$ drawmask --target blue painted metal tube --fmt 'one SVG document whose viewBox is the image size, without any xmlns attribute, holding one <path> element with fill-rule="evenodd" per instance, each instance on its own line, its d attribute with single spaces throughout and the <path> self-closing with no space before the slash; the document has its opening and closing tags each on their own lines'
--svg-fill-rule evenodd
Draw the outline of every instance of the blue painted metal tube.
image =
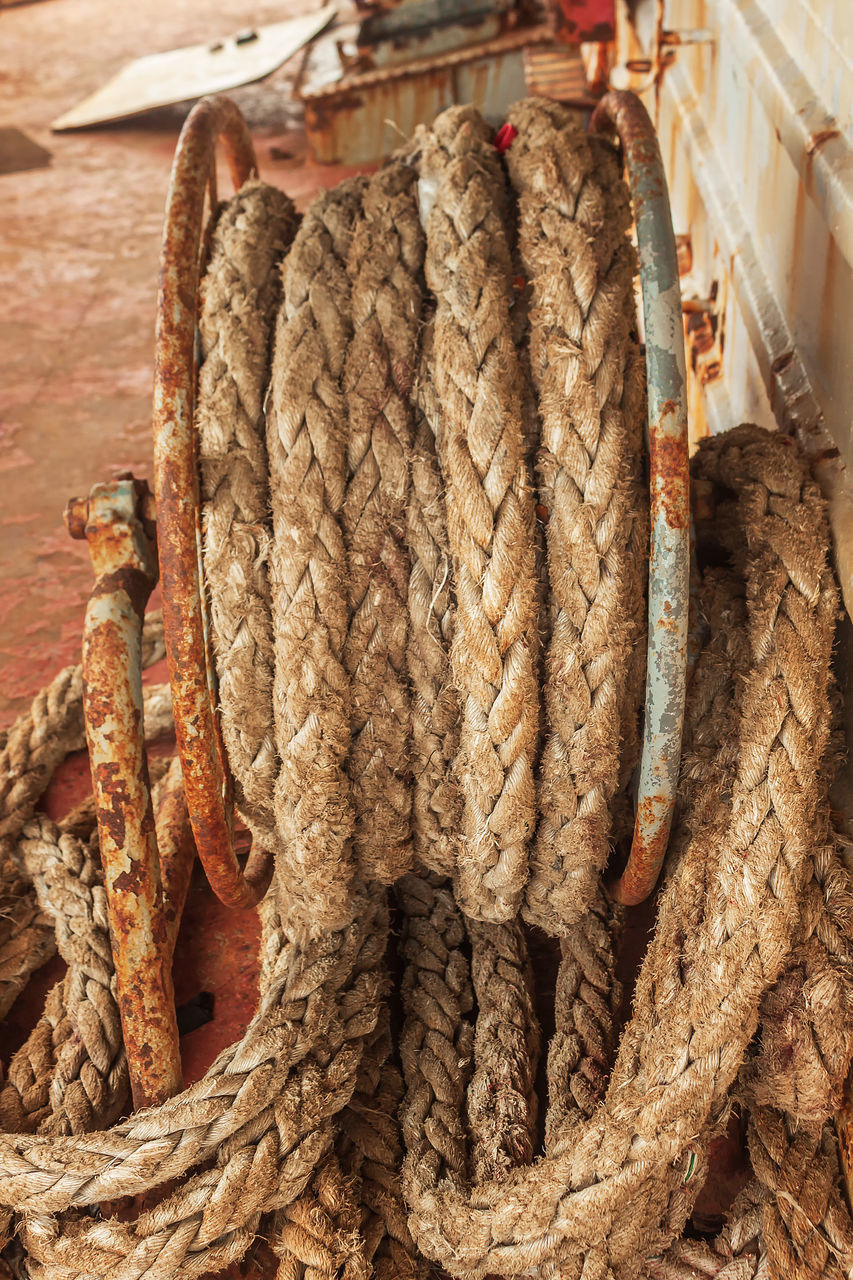
<svg viewBox="0 0 853 1280">
<path fill-rule="evenodd" d="M 639 97 L 629 92 L 609 92 L 593 114 L 592 129 L 617 133 L 623 148 L 636 225 L 645 328 L 648 395 L 651 509 L 648 652 L 644 734 L 633 842 L 627 867 L 611 891 L 616 900 L 628 906 L 642 902 L 655 887 L 666 851 L 678 784 L 686 689 L 690 551 L 689 528 L 689 479 L 685 355 L 677 256 L 666 180 L 654 126 Z"/>
</svg>

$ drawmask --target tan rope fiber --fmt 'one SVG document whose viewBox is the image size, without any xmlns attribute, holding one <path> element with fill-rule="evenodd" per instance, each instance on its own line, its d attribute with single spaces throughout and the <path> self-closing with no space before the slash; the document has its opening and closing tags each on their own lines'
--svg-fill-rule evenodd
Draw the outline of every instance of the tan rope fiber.
<svg viewBox="0 0 853 1280">
<path fill-rule="evenodd" d="M 405 1173 L 415 1241 L 426 1254 L 457 1274 L 518 1274 L 550 1258 L 571 1276 L 593 1263 L 616 1277 L 628 1276 L 660 1240 L 659 1221 L 685 1176 L 688 1147 L 702 1149 L 703 1137 L 716 1123 L 756 1023 L 760 996 L 776 980 L 791 950 L 802 880 L 818 799 L 816 784 L 826 740 L 826 685 L 836 593 L 826 563 L 827 538 L 823 505 L 798 456 L 777 437 L 744 427 L 705 447 L 738 497 L 750 611 L 749 634 L 752 668 L 744 690 L 740 750 L 731 811 L 698 934 L 697 951 L 712 950 L 714 959 L 682 971 L 679 947 L 663 949 L 653 940 L 644 963 L 632 1020 L 625 1030 L 605 1102 L 584 1123 L 575 1122 L 551 1142 L 551 1155 L 498 1184 L 468 1185 L 460 1181 L 458 1152 L 451 1167 L 420 1159 L 423 1136 L 414 1134 Z M 674 893 L 706 852 L 701 835 L 694 840 L 674 878 Z M 408 1058 L 407 1081 L 415 1094 L 423 1090 L 422 1069 Z M 648 1001 L 649 976 L 667 991 L 667 1000 Z"/>
<path fill-rule="evenodd" d="M 531 1162 L 534 1148 L 537 1104 L 534 1089 L 539 1047 L 538 1026 L 533 1006 L 526 942 L 520 924 L 497 925 L 470 920 L 467 925 L 471 948 L 471 978 L 478 1009 L 474 1045 L 474 1072 L 467 1091 L 468 1125 L 471 1137 L 473 1174 L 479 1182 L 502 1178 L 509 1169 Z"/>
<path fill-rule="evenodd" d="M 401 1184 L 402 1142 L 397 1114 L 403 1091 L 402 1075 L 394 1060 L 389 1012 L 386 1008 L 381 1015 L 375 1032 L 367 1038 L 355 1094 L 342 1114 L 337 1148 L 342 1165 L 358 1179 L 362 1213 L 363 1256 L 379 1280 L 413 1280 L 425 1272 L 423 1261 L 418 1257 L 409 1231 Z"/>
<path fill-rule="evenodd" d="M 263 902 L 259 1007 L 241 1042 L 224 1051 L 200 1081 L 162 1106 L 92 1133 L 122 1089 L 109 1075 L 121 1057 L 91 1015 L 114 994 L 87 815 L 75 814 L 64 831 L 38 817 L 10 834 L 9 856 L 42 895 L 71 966 L 0 1096 L 33 1132 L 0 1133 L 0 1228 L 15 1227 L 18 1264 L 40 1280 L 189 1280 L 239 1260 L 259 1232 L 269 1236 L 284 1280 L 421 1280 L 432 1262 L 455 1276 L 538 1275 L 541 1280 L 632 1280 L 639 1276 L 838 1280 L 853 1267 L 853 1222 L 840 1191 L 837 1146 L 828 1116 L 849 1058 L 850 956 L 850 883 L 829 838 L 826 790 L 831 759 L 829 665 L 835 607 L 824 505 L 799 453 L 785 438 L 747 427 L 703 444 L 693 469 L 716 511 L 699 535 L 712 563 L 699 592 L 709 631 L 691 683 L 679 814 L 655 930 L 613 1066 L 616 918 L 600 883 L 610 841 L 627 830 L 642 667 L 642 560 L 648 521 L 637 485 L 639 356 L 630 327 L 632 257 L 625 238 L 628 204 L 612 147 L 577 135 L 564 114 L 535 102 L 512 109 L 519 132 L 507 155 L 518 211 L 487 127 L 471 109 L 450 110 L 378 175 L 319 197 L 286 252 L 267 398 L 261 400 L 274 256 L 244 260 L 282 200 L 253 185 L 221 214 L 207 285 L 207 548 L 212 614 L 230 600 L 216 656 L 233 739 L 244 752 L 241 805 L 276 842 L 277 881 Z M 748 1107 L 753 1180 L 712 1245 L 680 1238 L 709 1165 L 710 1143 L 737 1101 Z M 536 1030 L 521 910 L 561 939 L 544 1156 L 536 1157 Z M 410 865 L 398 880 L 404 1025 L 389 995 L 387 879 Z M 546 780 L 573 789 L 559 841 L 589 811 L 587 843 L 545 843 Z M 230 431 L 248 469 L 250 541 L 231 540 L 241 470 L 215 442 Z M 255 624 L 241 638 L 228 564 L 245 573 Z M 538 770 L 540 641 L 546 641 L 546 759 Z M 239 331 L 253 338 L 253 393 L 240 391 Z M 144 1209 L 98 1219 L 92 1205 L 145 1193 Z M 575 631 L 561 622 L 564 579 L 577 584 Z M 82 1052 L 64 1068 L 72 1017 L 86 1030 Z M 235 316 L 213 283 L 234 271 Z M 536 536 L 549 539 L 548 582 L 537 571 Z M 559 451 L 575 430 L 585 450 L 563 463 Z M 602 715 L 601 759 L 585 759 Z M 622 613 L 608 597 L 611 574 L 622 584 Z M 617 423 L 620 468 L 605 472 Z M 528 466 L 538 465 L 539 526 Z M 553 689 L 578 704 L 566 721 Z M 238 696 L 256 704 L 242 729 Z M 560 528 L 577 540 L 564 560 Z"/>
<path fill-rule="evenodd" d="M 758 1178 L 747 1191 L 757 1221 L 742 1247 L 719 1243 L 698 1261 L 700 1246 L 677 1240 L 664 1258 L 648 1263 L 648 1274 L 658 1280 L 705 1276 L 840 1277 L 839 1262 L 850 1267 L 851 1224 L 837 1186 L 839 1170 L 834 1135 L 821 1122 L 837 1110 L 850 1059 L 849 1005 L 850 881 L 818 824 L 812 857 L 814 877 L 802 894 L 800 925 L 805 935 L 777 984 L 766 994 L 760 1008 L 759 1034 L 740 1072 L 738 1091 L 751 1108 L 750 1148 Z M 681 807 L 694 833 L 703 827 L 711 839 L 724 829 L 724 816 L 712 790 L 706 791 L 705 804 L 697 803 L 697 782 L 716 774 L 717 792 L 729 790 L 737 753 L 738 690 L 747 673 L 746 602 L 735 575 L 719 568 L 707 572 L 702 590 L 704 612 L 710 620 L 711 639 L 700 656 L 690 688 L 685 729 Z M 707 888 L 709 859 L 691 882 L 692 896 L 682 900 L 680 916 L 665 899 L 659 921 L 663 946 L 677 934 L 693 938 Z M 733 551 L 739 546 L 741 531 L 736 521 L 728 521 L 724 506 L 710 529 L 698 526 L 699 539 L 722 536 Z M 728 1235 L 739 1233 L 737 1204 L 733 1209 Z M 684 840 L 675 839 L 670 857 L 674 861 Z"/>
<path fill-rule="evenodd" d="M 458 855 L 459 891 L 467 913 L 496 921 L 511 919 L 519 905 L 527 870 L 527 847 L 536 820 L 532 765 L 538 726 L 538 694 L 532 662 L 536 594 L 533 543 L 534 496 L 524 457 L 518 366 L 511 334 L 508 287 L 510 263 L 503 209 L 503 177 L 488 127 L 471 108 L 452 108 L 415 136 L 422 218 L 426 228 L 426 281 L 436 300 L 432 373 L 443 416 L 437 451 L 446 483 L 448 534 L 453 560 L 456 611 L 451 656 L 454 679 L 461 692 L 463 713 L 457 765 L 464 802 L 462 838 Z"/>
<path fill-rule="evenodd" d="M 107 911 L 96 836 L 86 843 L 60 830 L 43 815 L 26 825 L 19 850 L 44 910 L 55 918 L 58 951 L 69 966 L 62 988 L 63 1018 L 72 1034 L 60 1047 L 50 1078 L 46 1112 L 31 1128 L 47 1134 L 77 1134 L 116 1120 L 127 1097 L 128 1080 L 115 987 Z M 1 1109 L 3 1128 L 12 1128 Z"/>
<path fill-rule="evenodd" d="M 366 1280 L 367 1272 L 359 1229 L 360 1216 L 355 1181 L 344 1178 L 336 1158 L 332 1157 L 319 1167 L 308 1192 L 275 1216 L 275 1250 L 281 1260 L 276 1280 L 328 1280 L 340 1276 L 342 1280 Z"/>
<path fill-rule="evenodd" d="M 257 1013 L 242 1042 L 223 1052 L 202 1080 L 165 1105 L 98 1134 L 48 1140 L 20 1136 L 0 1138 L 0 1181 L 24 1213 L 21 1235 L 30 1254 L 32 1274 L 55 1277 L 112 1276 L 120 1258 L 126 1274 L 189 1278 L 220 1267 L 243 1256 L 262 1214 L 285 1206 L 298 1197 L 331 1142 L 330 1119 L 351 1096 L 363 1039 L 376 1023 L 378 993 L 376 973 L 385 945 L 379 896 L 356 895 L 357 924 L 300 950 L 289 944 L 280 949 L 274 971 L 268 975 Z M 168 1199 L 129 1222 L 112 1218 L 96 1223 L 73 1212 L 55 1216 L 68 1206 L 137 1193 L 167 1181 L 212 1156 L 214 1165 L 188 1178 Z M 37 1172 L 32 1160 L 41 1150 L 53 1173 Z"/>
<path fill-rule="evenodd" d="M 411 563 L 408 595 L 409 631 L 406 659 L 412 695 L 413 841 L 420 864 L 445 877 L 455 876 L 463 799 L 452 767 L 458 750 L 461 713 L 459 694 L 453 682 L 449 656 L 453 638 L 453 603 L 444 488 L 438 462 L 436 438 L 441 428 L 441 409 L 431 372 L 434 330 L 431 318 L 424 327 L 421 339 L 421 358 L 414 398 L 414 438 L 410 457 L 411 484 L 406 533 Z"/>
<path fill-rule="evenodd" d="M 843 1087 L 853 1056 L 853 951 L 850 944 L 853 907 L 848 877 L 831 845 L 816 851 L 814 877 L 803 896 L 801 917 L 805 936 L 792 955 L 788 968 L 761 1004 L 759 1037 L 740 1075 L 740 1088 L 750 1108 L 771 1106 L 785 1112 L 792 1122 L 813 1126 L 831 1119 L 841 1107 Z"/>
<path fill-rule="evenodd" d="M 415 376 L 422 296 L 423 243 L 411 167 L 395 161 L 371 179 L 364 192 L 362 215 L 354 234 L 347 264 L 351 284 L 352 336 L 342 378 L 348 409 L 347 484 L 342 513 L 347 562 L 350 620 L 343 661 L 351 682 L 352 745 L 348 760 L 355 810 L 354 844 L 363 874 L 389 884 L 408 869 L 411 861 L 411 789 L 408 783 L 411 703 L 405 666 L 408 626 L 407 606 L 410 566 L 405 539 L 409 484 L 409 458 L 413 440 L 410 393 Z"/>
<path fill-rule="evenodd" d="M 519 248 L 531 284 L 530 365 L 539 400 L 542 434 L 538 462 L 540 502 L 548 512 L 547 539 L 552 615 L 545 693 L 548 724 L 540 777 L 539 822 L 525 899 L 526 917 L 549 931 L 565 932 L 590 907 L 609 848 L 610 802 L 620 778 L 621 732 L 632 653 L 642 633 L 642 589 L 631 548 L 632 526 L 642 508 L 638 495 L 639 433 L 622 408 L 636 263 L 621 220 L 613 217 L 592 149 L 572 114 L 558 105 L 534 99 L 515 107 L 508 119 L 520 132 L 507 152 L 508 171 L 519 201 Z"/>
<path fill-rule="evenodd" d="M 632 339 L 634 258 L 625 236 L 630 220 L 628 194 L 609 144 L 582 134 L 572 116 L 555 104 L 531 99 L 510 113 L 519 135 L 506 154 L 509 174 L 519 205 L 519 256 L 530 281 L 528 348 L 532 381 L 538 392 L 542 435 L 538 458 L 540 508 L 546 515 L 550 615 L 545 677 L 546 739 L 539 776 L 539 826 L 526 893 L 526 915 L 538 925 L 564 935 L 555 1002 L 555 1030 L 548 1053 L 549 1102 L 546 1140 L 575 1106 L 588 1115 L 603 1095 L 615 1040 L 614 1020 L 622 992 L 614 976 L 617 915 L 596 881 L 609 845 L 613 793 L 628 782 L 637 754 L 637 727 L 643 670 L 643 604 L 648 515 L 639 482 L 641 395 L 638 349 Z"/>
<path fill-rule="evenodd" d="M 12 856 L 18 836 L 25 822 L 29 819 L 58 765 L 73 751 L 84 749 L 82 668 L 78 665 L 65 668 L 35 697 L 31 705 L 4 734 L 0 746 L 0 1019 L 7 1013 L 32 974 L 54 954 L 55 946 L 50 920 L 43 914 Z M 171 726 L 171 697 L 162 686 L 145 688 L 145 728 L 148 738 L 157 737 Z M 142 667 L 154 665 L 164 654 L 161 612 L 153 611 L 146 617 L 142 645 Z"/>
<path fill-rule="evenodd" d="M 199 323 L 202 358 L 199 370 L 195 422 L 199 445 L 205 579 L 207 583 L 223 736 L 235 784 L 237 808 L 257 839 L 276 850 L 278 844 L 273 809 L 273 790 L 278 769 L 273 720 L 273 642 L 268 569 L 270 550 L 269 483 L 264 426 L 263 401 L 269 377 L 271 335 L 282 282 L 275 266 L 295 234 L 297 218 L 292 204 L 283 193 L 261 182 L 248 182 L 225 208 L 216 224 L 202 290 Z"/>
<path fill-rule="evenodd" d="M 101 869 L 97 851 L 95 806 L 90 795 L 57 825 L 38 814 L 25 826 L 16 856 L 31 877 L 45 914 L 50 916 L 61 953 L 69 964 L 66 975 L 49 991 L 41 1018 L 25 1042 L 11 1059 L 0 1093 L 0 1130 L 64 1134 L 83 1132 L 113 1121 L 122 1110 L 129 1088 L 118 1010 L 113 994 L 113 957 L 106 929 Z M 149 762 L 155 812 L 159 811 L 158 791 L 168 772 L 168 761 L 155 758 Z"/>
<path fill-rule="evenodd" d="M 399 1113 L 405 1148 L 404 1170 L 424 1169 L 431 1182 L 446 1168 L 462 1179 L 468 1170 L 462 1111 L 465 1091 L 471 1072 L 474 1029 L 470 1018 L 473 1002 L 469 963 L 462 949 L 466 931 L 452 893 L 435 875 L 409 875 L 400 880 L 397 893 L 404 916 L 402 951 L 406 966 L 401 989 L 407 1018 L 400 1037 L 400 1053 L 407 1090 Z"/>
<path fill-rule="evenodd" d="M 761 1231 L 761 1207 L 764 1199 L 761 1190 L 753 1181 L 736 1200 L 725 1228 L 713 1243 L 685 1238 L 676 1241 L 665 1255 L 650 1258 L 642 1272 L 643 1280 L 750 1280 L 776 1280 L 769 1273 L 767 1255 Z"/>
<path fill-rule="evenodd" d="M 351 744 L 351 696 L 343 658 L 348 626 L 346 559 L 341 520 L 346 484 L 346 409 L 340 383 L 352 328 L 346 267 L 355 219 L 362 203 L 363 182 L 354 180 L 318 197 L 307 213 L 283 266 L 284 295 L 276 330 L 272 377 L 267 405 L 267 432 L 274 535 L 271 557 L 271 581 L 275 643 L 274 710 L 281 769 L 275 787 L 276 814 L 283 842 L 277 865 L 278 881 L 289 897 L 293 919 L 312 932 L 337 927 L 351 917 L 353 805 L 343 766 Z"/>
</svg>

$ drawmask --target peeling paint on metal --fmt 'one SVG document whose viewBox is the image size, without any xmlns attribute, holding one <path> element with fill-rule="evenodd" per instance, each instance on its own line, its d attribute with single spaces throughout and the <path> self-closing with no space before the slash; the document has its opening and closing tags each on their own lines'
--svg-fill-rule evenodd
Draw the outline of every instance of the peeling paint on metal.
<svg viewBox="0 0 853 1280">
<path fill-rule="evenodd" d="M 662 160 L 651 121 L 637 96 L 627 92 L 610 92 L 593 115 L 592 127 L 617 130 L 623 146 L 636 223 L 646 339 L 651 502 L 651 534 L 648 603 L 649 613 L 645 723 L 634 834 L 628 866 L 612 891 L 617 900 L 629 906 L 643 901 L 655 886 L 666 850 L 677 788 L 686 690 L 690 552 L 686 366 L 677 251 Z"/>
<path fill-rule="evenodd" d="M 86 537 L 96 578 L 86 614 L 83 644 L 84 710 L 116 978 L 118 1001 L 134 1104 L 138 1108 L 158 1104 L 178 1092 L 182 1084 L 171 970 L 171 948 L 164 910 L 157 843 L 144 742 L 141 645 L 144 608 L 157 579 L 157 559 L 143 483 L 128 477 L 94 488 L 88 499 L 71 501 L 65 515 L 72 538 Z"/>
</svg>

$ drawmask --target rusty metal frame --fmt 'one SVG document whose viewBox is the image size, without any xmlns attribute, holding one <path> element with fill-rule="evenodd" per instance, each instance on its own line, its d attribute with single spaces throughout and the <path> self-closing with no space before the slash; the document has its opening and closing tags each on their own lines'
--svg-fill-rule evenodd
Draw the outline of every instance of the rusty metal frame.
<svg viewBox="0 0 853 1280">
<path fill-rule="evenodd" d="M 73 537 L 87 540 L 96 580 L 87 607 L 83 643 L 84 710 L 117 986 L 117 996 L 135 1108 L 157 1105 L 181 1090 L 182 1079 L 171 965 L 178 920 L 191 873 L 193 848 L 180 833 L 180 802 L 173 794 L 159 826 L 172 852 L 168 869 L 173 889 L 171 908 L 167 913 L 161 879 L 161 868 L 144 743 L 141 644 L 145 606 L 158 577 L 153 507 L 147 485 L 129 475 L 95 487 L 87 499 L 72 500 L 66 511 L 66 524 Z"/>
<path fill-rule="evenodd" d="M 591 120 L 591 129 L 617 133 L 623 148 L 636 223 L 645 326 L 651 499 L 648 646 L 644 736 L 633 841 L 628 865 L 611 891 L 618 902 L 633 906 L 643 901 L 655 887 L 666 851 L 678 783 L 686 689 L 690 567 L 689 476 L 685 356 L 677 253 L 664 168 L 654 127 L 644 106 L 634 93 L 611 91 L 602 99 Z"/>
<path fill-rule="evenodd" d="M 204 590 L 201 568 L 200 500 L 193 415 L 196 377 L 195 342 L 205 191 L 215 171 L 215 147 L 219 139 L 236 189 L 258 172 L 255 155 L 245 121 L 236 106 L 227 98 L 215 97 L 201 100 L 188 116 L 179 138 L 171 174 L 161 255 L 154 376 L 154 471 L 165 638 L 177 741 L 181 760 L 189 815 L 198 851 L 213 891 L 229 907 L 250 907 L 259 901 L 270 881 L 273 861 L 267 851 L 253 849 L 243 871 L 234 852 L 231 828 L 231 782 L 215 708 L 215 683 L 206 635 Z"/>
</svg>

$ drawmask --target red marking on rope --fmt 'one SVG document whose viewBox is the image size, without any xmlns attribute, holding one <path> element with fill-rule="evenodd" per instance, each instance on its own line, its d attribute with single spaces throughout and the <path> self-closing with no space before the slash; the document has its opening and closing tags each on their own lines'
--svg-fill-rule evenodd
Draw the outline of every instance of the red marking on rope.
<svg viewBox="0 0 853 1280">
<path fill-rule="evenodd" d="M 518 135 L 518 130 L 510 123 L 506 123 L 498 130 L 493 144 L 499 153 L 504 153 L 509 149 L 515 139 Z"/>
</svg>

